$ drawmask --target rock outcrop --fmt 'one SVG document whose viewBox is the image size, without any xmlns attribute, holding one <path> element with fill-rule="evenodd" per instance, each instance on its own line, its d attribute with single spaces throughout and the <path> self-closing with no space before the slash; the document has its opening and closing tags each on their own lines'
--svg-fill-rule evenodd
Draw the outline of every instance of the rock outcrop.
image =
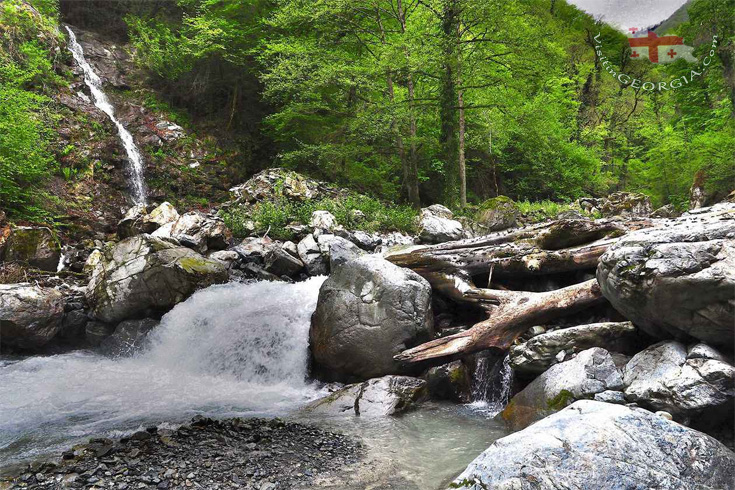
<svg viewBox="0 0 735 490">
<path fill-rule="evenodd" d="M 185 299 L 197 289 L 228 280 L 226 269 L 220 262 L 208 259 L 190 249 L 147 235 L 139 235 L 122 241 L 104 250 L 92 273 L 90 282 L 87 288 L 87 298 L 95 316 L 103 322 L 115 324 L 124 320 L 164 312 Z"/>
<path fill-rule="evenodd" d="M 40 287 L 25 283 L 19 284 L 0 284 L 0 342 L 2 346 L 24 349 L 36 349 L 44 346 L 57 334 L 62 327 L 65 300 L 63 294 L 55 289 Z"/>
<path fill-rule="evenodd" d="M 504 419 L 517 429 L 525 427 L 531 423 L 561 409 L 576 400 L 592 398 L 596 394 L 608 390 L 620 390 L 623 386 L 622 377 L 611 356 L 606 350 L 595 347 L 578 354 L 575 358 L 553 366 L 533 381 L 524 389 L 513 397 L 501 414 Z"/>
<path fill-rule="evenodd" d="M 660 339 L 675 338 L 681 340 L 698 339 L 711 344 L 732 347 L 735 337 L 732 320 L 735 315 L 735 205 L 729 204 L 714 210 L 681 217 L 662 226 L 636 231 L 624 236 L 601 257 L 597 271 L 597 278 L 603 293 L 615 308 L 644 331 Z"/>
<path fill-rule="evenodd" d="M 428 390 L 430 395 L 433 399 L 448 400 L 463 403 L 467 403 L 471 401 L 472 381 L 472 373 L 462 360 L 457 360 L 446 364 L 429 369 L 423 376 L 426 381 Z"/>
<path fill-rule="evenodd" d="M 385 376 L 380 378 L 373 379 L 360 383 L 349 385 L 323 398 L 311 403 L 304 408 L 304 412 L 315 413 L 323 413 L 331 415 L 349 414 L 366 417 L 397 415 L 406 411 L 426 397 L 426 383 L 421 379 L 405 376 Z"/>
<path fill-rule="evenodd" d="M 171 237 L 181 244 L 203 254 L 209 251 L 221 250 L 227 247 L 231 238 L 231 234 L 221 218 L 193 210 L 182 215 L 174 222 L 157 230 L 152 236 L 163 238 Z"/>
<path fill-rule="evenodd" d="M 246 182 L 230 189 L 237 202 L 250 203 L 263 200 L 271 200 L 275 198 L 282 197 L 298 201 L 303 201 L 318 198 L 336 197 L 340 194 L 339 190 L 325 183 L 313 180 L 295 172 L 280 168 L 273 168 L 261 171 Z"/>
<path fill-rule="evenodd" d="M 168 223 L 172 223 L 179 219 L 179 214 L 175 208 L 167 201 L 157 206 L 153 205 L 136 205 L 128 210 L 122 220 L 120 220 L 117 226 L 117 234 L 122 239 L 128 238 L 143 233 L 152 233 Z"/>
<path fill-rule="evenodd" d="M 642 489 L 655 488 L 661 490 L 704 489 L 730 489 L 735 479 L 735 454 L 714 438 L 665 419 L 643 409 L 633 409 L 618 405 L 587 400 L 580 401 L 524 430 L 498 440 L 470 464 L 451 487 L 475 490 L 494 489 L 533 489 L 537 490 L 578 489 Z"/>
<path fill-rule="evenodd" d="M 4 246 L 0 250 L 2 254 L 1 261 L 10 262 L 20 262 L 44 271 L 56 272 L 61 256 L 61 246 L 54 234 L 48 227 L 41 227 L 19 226 L 9 228 L 9 234 L 4 241 Z"/>
<path fill-rule="evenodd" d="M 392 357 L 409 346 L 418 344 L 431 338 L 433 334 L 433 315 L 431 309 L 431 289 L 428 282 L 412 271 L 398 267 L 378 256 L 362 256 L 337 268 L 322 285 L 316 311 L 312 319 L 310 342 L 315 364 L 341 378 L 355 378 L 366 379 L 391 374 L 403 373 L 403 367 Z"/>
<path fill-rule="evenodd" d="M 148 333 L 160 323 L 156 320 L 148 318 L 139 320 L 126 320 L 117 325 L 113 333 L 101 342 L 101 347 L 104 352 L 116 356 L 126 356 L 134 353 L 143 346 Z"/>
<path fill-rule="evenodd" d="M 565 328 L 537 335 L 525 342 L 512 346 L 509 352 L 510 358 L 510 364 L 514 371 L 532 373 L 541 373 L 557 362 L 556 358 L 562 353 L 566 357 L 592 347 L 601 347 L 611 352 L 632 353 L 638 342 L 637 328 L 630 322 L 605 322 Z"/>
<path fill-rule="evenodd" d="M 624 370 L 625 398 L 649 409 L 666 411 L 672 414 L 676 420 L 687 422 L 693 419 L 696 424 L 710 426 L 726 418 L 732 421 L 735 396 L 735 367 L 724 361 L 718 352 L 709 353 L 707 357 L 701 357 L 703 348 L 693 350 L 694 357 L 688 355 L 687 348 L 681 343 L 674 341 L 665 341 L 654 345 L 637 354 L 629 361 Z M 708 357 L 718 357 L 721 359 L 713 359 Z"/>
</svg>

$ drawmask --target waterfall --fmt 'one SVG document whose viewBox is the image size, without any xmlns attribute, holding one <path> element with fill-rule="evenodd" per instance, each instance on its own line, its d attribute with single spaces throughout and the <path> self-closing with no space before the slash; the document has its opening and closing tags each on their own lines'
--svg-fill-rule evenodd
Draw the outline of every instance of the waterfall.
<svg viewBox="0 0 735 490">
<path fill-rule="evenodd" d="M 102 81 L 85 58 L 82 46 L 77 41 L 75 34 L 69 27 L 65 26 L 69 36 L 69 49 L 78 65 L 83 71 L 85 84 L 90 88 L 94 105 L 106 114 L 117 128 L 120 139 L 125 149 L 129 165 L 129 172 L 131 180 L 131 194 L 135 204 L 146 204 L 146 191 L 143 172 L 144 172 L 143 160 L 131 134 L 116 117 L 114 108 L 102 88 Z"/>
<path fill-rule="evenodd" d="M 295 284 L 261 282 L 249 284 L 234 283 L 214 286 L 198 292 L 164 316 L 160 325 L 149 334 L 147 345 L 133 357 L 113 359 L 83 350 L 59 355 L 0 362 L 0 463 L 32 457 L 36 454 L 57 450 L 77 439 L 164 421 L 183 421 L 197 413 L 218 416 L 284 415 L 320 395 L 319 389 L 308 382 L 308 331 L 323 277 Z"/>
<path fill-rule="evenodd" d="M 507 404 L 509 399 L 512 381 L 512 370 L 510 366 L 509 356 L 507 354 L 501 358 L 491 355 L 478 358 L 473 378 L 472 392 L 473 406 L 493 416 L 501 412 Z"/>
</svg>

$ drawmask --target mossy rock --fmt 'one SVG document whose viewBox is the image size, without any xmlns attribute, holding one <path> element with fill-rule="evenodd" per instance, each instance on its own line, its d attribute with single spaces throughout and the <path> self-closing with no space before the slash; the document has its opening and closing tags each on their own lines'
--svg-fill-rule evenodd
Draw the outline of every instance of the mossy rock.
<svg viewBox="0 0 735 490">
<path fill-rule="evenodd" d="M 52 230 L 46 227 L 15 227 L 11 231 L 5 243 L 3 255 L 3 260 L 9 262 L 21 262 L 45 271 L 56 271 L 61 255 L 61 245 Z"/>
<path fill-rule="evenodd" d="M 480 205 L 476 218 L 477 222 L 491 231 L 497 231 L 506 229 L 516 225 L 521 214 L 519 206 L 511 199 L 505 196 L 498 196 L 487 200 Z"/>
</svg>

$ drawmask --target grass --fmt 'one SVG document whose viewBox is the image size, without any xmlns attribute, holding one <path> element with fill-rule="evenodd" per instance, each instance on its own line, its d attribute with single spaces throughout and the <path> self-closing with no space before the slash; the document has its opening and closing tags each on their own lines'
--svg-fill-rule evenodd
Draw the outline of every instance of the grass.
<svg viewBox="0 0 735 490">
<path fill-rule="evenodd" d="M 328 211 L 334 215 L 338 224 L 348 229 L 359 229 L 368 232 L 383 232 L 396 231 L 412 234 L 416 232 L 417 213 L 412 207 L 397 205 L 390 205 L 366 196 L 350 196 L 343 198 L 301 202 L 295 202 L 282 198 L 272 201 L 261 201 L 250 207 L 243 206 L 222 211 L 221 216 L 236 238 L 244 238 L 252 233 L 245 225 L 247 221 L 253 221 L 256 227 L 254 233 L 261 234 L 268 232 L 269 236 L 278 239 L 292 239 L 294 234 L 285 227 L 291 223 L 308 224 L 314 211 L 321 210 Z"/>
</svg>

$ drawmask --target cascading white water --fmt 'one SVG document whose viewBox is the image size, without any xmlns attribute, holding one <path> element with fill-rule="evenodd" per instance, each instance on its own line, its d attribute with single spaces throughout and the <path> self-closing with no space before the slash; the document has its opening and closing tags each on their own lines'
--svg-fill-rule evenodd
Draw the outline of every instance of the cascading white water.
<svg viewBox="0 0 735 490">
<path fill-rule="evenodd" d="M 125 149 L 128 158 L 131 181 L 131 193 L 133 200 L 136 204 L 146 204 L 146 189 L 145 185 L 143 160 L 131 134 L 116 117 L 114 108 L 102 88 L 102 82 L 90 64 L 86 60 L 82 46 L 77 41 L 75 34 L 69 27 L 65 26 L 69 34 L 69 49 L 78 65 L 83 71 L 85 84 L 90 88 L 94 105 L 105 113 L 116 126 L 121 141 Z"/>
<path fill-rule="evenodd" d="M 480 357 L 477 362 L 473 380 L 472 393 L 473 401 L 472 405 L 491 416 L 495 416 L 503 410 L 507 404 L 509 399 L 512 381 L 512 371 L 507 353 L 502 359 L 497 357 Z"/>
<path fill-rule="evenodd" d="M 0 363 L 0 465 L 59 449 L 75 439 L 118 429 L 131 429 L 147 423 L 183 421 L 197 413 L 222 416 L 279 415 L 288 413 L 322 393 L 307 381 L 309 325 L 323 278 L 313 278 L 298 284 L 271 283 L 233 284 L 213 286 L 197 293 L 164 316 L 160 325 L 149 336 L 149 344 L 134 357 L 113 359 L 89 352 L 79 352 Z"/>
</svg>

